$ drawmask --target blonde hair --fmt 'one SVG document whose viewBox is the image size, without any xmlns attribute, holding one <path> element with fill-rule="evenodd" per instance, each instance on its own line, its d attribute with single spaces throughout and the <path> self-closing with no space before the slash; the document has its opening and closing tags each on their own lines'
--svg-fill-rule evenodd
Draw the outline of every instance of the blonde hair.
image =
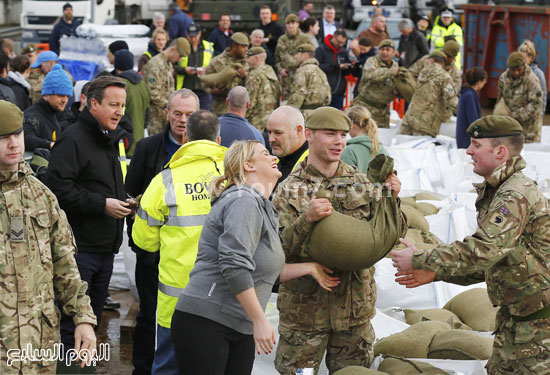
<svg viewBox="0 0 550 375">
<path fill-rule="evenodd" d="M 534 59 L 536 57 L 537 53 L 533 42 L 529 40 L 524 40 L 523 42 L 518 49 L 519 52 L 523 52 Z"/>
<path fill-rule="evenodd" d="M 154 42 L 157 36 L 161 34 L 165 35 L 166 37 L 167 42 L 169 38 L 168 35 L 167 31 L 162 28 L 156 28 L 153 33 L 152 36 L 151 40 Z"/>
<path fill-rule="evenodd" d="M 353 106 L 346 111 L 347 116 L 351 119 L 352 122 L 361 128 L 365 129 L 367 134 L 372 142 L 372 149 L 371 156 L 373 156 L 377 153 L 379 149 L 378 128 L 376 123 L 368 109 L 362 106 Z"/>
<path fill-rule="evenodd" d="M 213 198 L 220 196 L 224 191 L 233 185 L 246 183 L 244 167 L 244 163 L 250 161 L 254 154 L 254 149 L 256 144 L 262 142 L 255 140 L 249 140 L 245 141 L 235 141 L 226 152 L 224 159 L 224 175 L 216 177 L 211 181 L 209 189 L 210 196 Z"/>
</svg>

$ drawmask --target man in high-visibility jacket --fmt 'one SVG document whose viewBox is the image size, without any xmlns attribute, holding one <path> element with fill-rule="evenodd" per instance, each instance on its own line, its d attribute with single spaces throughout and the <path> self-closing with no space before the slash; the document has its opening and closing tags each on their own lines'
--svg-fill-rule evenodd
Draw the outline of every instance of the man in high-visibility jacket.
<svg viewBox="0 0 550 375">
<path fill-rule="evenodd" d="M 176 74 L 176 86 L 177 90 L 184 88 L 190 89 L 199 97 L 200 103 L 200 109 L 209 110 L 212 100 L 211 94 L 205 91 L 201 81 L 199 77 L 203 76 L 207 67 L 210 63 L 214 52 L 212 43 L 201 39 L 202 32 L 199 24 L 193 23 L 187 29 L 187 37 L 191 46 L 191 51 L 189 55 L 181 58 L 175 70 Z"/>
<path fill-rule="evenodd" d="M 436 17 L 433 27 L 427 38 L 429 43 L 436 48 L 434 50 L 441 50 L 445 44 L 446 40 L 445 38 L 450 36 L 454 37 L 454 39 L 462 48 L 463 44 L 463 29 L 454 21 L 453 14 L 453 10 L 449 8 L 444 8 L 441 12 L 440 16 Z M 459 71 L 461 70 L 461 55 L 459 52 L 455 60 L 455 64 Z"/>
<path fill-rule="evenodd" d="M 153 363 L 152 374 L 178 373 L 170 330 L 171 320 L 179 294 L 189 281 L 189 275 L 194 265 L 197 254 L 199 238 L 205 218 L 210 210 L 210 197 L 208 193 L 208 186 L 213 177 L 223 174 L 223 160 L 226 149 L 218 144 L 222 140 L 219 136 L 220 128 L 218 118 L 208 111 L 202 110 L 191 115 L 187 123 L 184 139 L 184 143 L 172 157 L 168 164 L 168 168 L 159 173 L 151 182 L 141 199 L 132 232 L 134 243 L 142 249 L 151 252 L 160 251 L 159 276 L 159 286 L 157 306 L 157 344 Z"/>
</svg>

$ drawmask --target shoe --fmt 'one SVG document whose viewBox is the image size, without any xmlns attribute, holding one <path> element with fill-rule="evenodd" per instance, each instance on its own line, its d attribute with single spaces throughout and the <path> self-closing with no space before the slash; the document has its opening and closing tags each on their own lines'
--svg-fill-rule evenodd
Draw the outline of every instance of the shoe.
<svg viewBox="0 0 550 375">
<path fill-rule="evenodd" d="M 119 302 L 115 301 L 109 296 L 108 296 L 105 301 L 104 306 L 104 310 L 116 310 L 121 307 L 121 304 Z"/>
</svg>

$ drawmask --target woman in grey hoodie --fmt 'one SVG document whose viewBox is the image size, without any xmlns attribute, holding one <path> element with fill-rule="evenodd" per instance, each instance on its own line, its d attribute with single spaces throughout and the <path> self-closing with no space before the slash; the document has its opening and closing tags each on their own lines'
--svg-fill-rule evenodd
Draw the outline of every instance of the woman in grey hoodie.
<svg viewBox="0 0 550 375">
<path fill-rule="evenodd" d="M 270 353 L 275 343 L 275 330 L 264 314 L 274 281 L 280 275 L 281 282 L 306 275 L 314 277 L 322 287 L 328 290 L 340 283 L 338 279 L 329 276 L 330 270 L 316 263 L 284 264 L 285 258 L 280 241 L 278 226 L 278 215 L 268 198 L 281 175 L 276 160 L 259 141 L 240 141 L 233 144 L 227 152 L 224 161 L 225 174 L 213 180 L 211 185 L 212 207 L 203 227 L 195 267 L 191 273 L 189 282 L 179 298 L 172 321 L 172 336 L 178 368 L 180 374 L 238 375 L 251 374 L 255 350 Z"/>
</svg>

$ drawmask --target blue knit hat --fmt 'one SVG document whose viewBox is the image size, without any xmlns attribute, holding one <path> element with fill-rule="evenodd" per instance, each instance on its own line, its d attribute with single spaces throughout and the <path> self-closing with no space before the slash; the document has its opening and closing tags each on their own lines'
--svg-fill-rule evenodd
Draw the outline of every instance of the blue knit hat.
<svg viewBox="0 0 550 375">
<path fill-rule="evenodd" d="M 42 96 L 51 94 L 54 95 L 63 95 L 72 96 L 73 92 L 73 87 L 72 82 L 67 73 L 63 70 L 61 65 L 55 64 L 50 72 L 46 76 L 43 83 L 42 88 Z"/>
</svg>

